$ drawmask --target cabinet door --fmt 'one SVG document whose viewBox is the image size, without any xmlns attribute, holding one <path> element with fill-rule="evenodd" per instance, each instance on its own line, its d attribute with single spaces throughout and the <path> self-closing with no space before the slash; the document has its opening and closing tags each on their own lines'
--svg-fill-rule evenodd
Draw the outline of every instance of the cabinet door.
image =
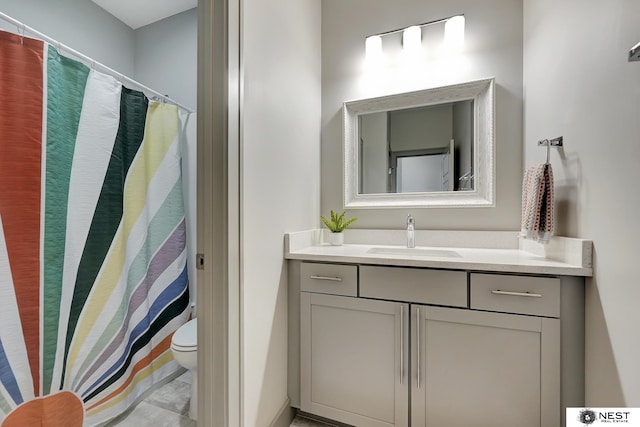
<svg viewBox="0 0 640 427">
<path fill-rule="evenodd" d="M 558 319 L 412 305 L 412 407 L 411 418 L 413 427 L 468 427 L 559 427 L 561 422 L 560 405 L 560 327 Z"/>
<path fill-rule="evenodd" d="M 301 410 L 307 412 L 360 427 L 408 426 L 408 320 L 409 304 L 301 292 Z"/>
</svg>

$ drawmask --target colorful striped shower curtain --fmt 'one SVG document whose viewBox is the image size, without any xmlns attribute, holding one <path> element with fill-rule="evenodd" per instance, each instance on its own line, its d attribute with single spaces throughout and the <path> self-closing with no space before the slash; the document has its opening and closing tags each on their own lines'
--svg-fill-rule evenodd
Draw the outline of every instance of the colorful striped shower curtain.
<svg viewBox="0 0 640 427">
<path fill-rule="evenodd" d="M 180 142 L 182 135 L 177 107 L 148 100 L 143 93 L 125 88 L 117 80 L 59 54 L 55 48 L 38 40 L 0 31 L 0 427 L 60 426 L 71 427 L 99 425 L 123 412 L 145 391 L 179 371 L 170 351 L 171 334 L 189 317 L 189 298 L 186 265 L 186 230 L 182 194 Z"/>
</svg>

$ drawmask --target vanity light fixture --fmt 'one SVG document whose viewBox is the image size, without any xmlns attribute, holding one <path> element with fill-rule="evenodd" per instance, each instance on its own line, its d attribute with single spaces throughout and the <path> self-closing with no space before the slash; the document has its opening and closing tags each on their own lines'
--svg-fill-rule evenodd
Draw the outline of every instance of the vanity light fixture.
<svg viewBox="0 0 640 427">
<path fill-rule="evenodd" d="M 422 46 L 422 27 L 438 24 L 445 24 L 444 37 L 445 46 L 451 51 L 458 52 L 464 44 L 465 20 L 464 15 L 458 15 L 450 17 L 415 25 L 405 28 L 393 30 L 368 36 L 365 40 L 365 49 L 367 60 L 378 59 L 382 56 L 382 38 L 386 36 L 402 32 L 402 38 L 403 50 L 406 52 L 417 52 Z"/>
</svg>

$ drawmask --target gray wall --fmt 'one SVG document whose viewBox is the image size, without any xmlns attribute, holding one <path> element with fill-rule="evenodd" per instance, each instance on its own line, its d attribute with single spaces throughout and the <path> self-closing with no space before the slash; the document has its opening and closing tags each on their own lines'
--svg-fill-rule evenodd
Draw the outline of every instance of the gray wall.
<svg viewBox="0 0 640 427">
<path fill-rule="evenodd" d="M 243 0 L 242 5 L 242 51 L 241 64 L 243 71 L 241 103 L 241 242 L 242 354 L 244 427 L 268 427 L 287 403 L 287 353 L 288 333 L 286 264 L 283 258 L 283 233 L 314 228 L 319 223 L 320 164 L 319 153 L 321 80 L 320 33 L 320 0 Z"/>
<path fill-rule="evenodd" d="M 392 151 L 400 151 L 419 150 L 429 148 L 439 148 L 448 147 L 453 134 L 453 117 L 452 113 L 453 109 L 451 104 L 447 104 L 440 106 L 434 106 L 405 110 L 394 111 L 389 114 L 390 144 Z"/>
<path fill-rule="evenodd" d="M 410 91 L 490 77 L 496 77 L 497 206 L 493 208 L 437 209 L 384 209 L 352 210 L 351 215 L 361 218 L 355 225 L 361 228 L 401 228 L 405 226 L 407 211 L 412 211 L 419 229 L 476 229 L 517 230 L 520 223 L 520 199 L 522 176 L 522 0 L 456 0 L 429 2 L 421 0 L 399 0 L 391 2 L 384 0 L 322 0 L 322 189 L 321 210 L 325 212 L 342 208 L 342 127 L 341 108 L 344 101 Z M 423 67 L 396 68 L 384 71 L 381 77 L 372 77 L 364 71 L 364 42 L 365 36 L 462 13 L 466 16 L 466 45 L 462 56 L 456 60 L 440 60 L 433 58 Z"/>
<path fill-rule="evenodd" d="M 640 254 L 638 239 L 640 232 L 639 210 L 640 154 L 640 62 L 627 63 L 628 50 L 640 40 L 640 3 L 636 0 L 525 0 L 524 56 L 525 105 L 525 164 L 529 166 L 544 161 L 546 151 L 535 144 L 538 139 L 564 136 L 564 152 L 552 151 L 551 159 L 556 185 L 558 234 L 594 239 L 594 277 L 586 283 L 586 405 L 594 407 L 640 407 L 640 341 L 638 337 L 640 290 L 637 267 Z"/>
<path fill-rule="evenodd" d="M 388 191 L 389 183 L 389 176 L 388 171 L 389 165 L 387 116 L 387 112 L 381 112 L 362 115 L 360 118 L 361 139 L 362 165 L 364 165 L 360 175 L 362 178 L 362 186 L 361 191 L 366 194 L 385 193 Z"/>
<path fill-rule="evenodd" d="M 62 43 L 129 77 L 134 76 L 134 31 L 126 25 L 89 0 L 0 0 L 0 11 L 48 36 L 53 38 Z M 0 21 L 0 28 L 15 32 L 16 28 Z"/>
<path fill-rule="evenodd" d="M 135 78 L 140 82 L 195 110 L 197 101 L 197 7 L 146 26 L 140 28 L 135 31 L 135 61 Z"/>
</svg>

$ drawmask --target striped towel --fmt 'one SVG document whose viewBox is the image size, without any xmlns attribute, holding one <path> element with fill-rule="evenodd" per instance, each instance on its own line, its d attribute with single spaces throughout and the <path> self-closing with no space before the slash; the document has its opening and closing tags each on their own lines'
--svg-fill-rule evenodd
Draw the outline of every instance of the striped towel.
<svg viewBox="0 0 640 427">
<path fill-rule="evenodd" d="M 527 170 L 523 179 L 522 202 L 521 236 L 543 243 L 547 243 L 554 233 L 554 195 L 553 176 L 552 169 L 550 164 L 542 164 L 532 167 Z"/>
</svg>

